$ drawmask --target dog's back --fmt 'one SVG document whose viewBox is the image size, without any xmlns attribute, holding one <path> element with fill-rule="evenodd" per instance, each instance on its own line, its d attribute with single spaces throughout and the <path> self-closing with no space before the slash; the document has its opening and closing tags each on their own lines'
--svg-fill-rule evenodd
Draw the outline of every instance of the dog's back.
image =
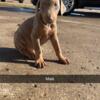
<svg viewBox="0 0 100 100">
<path fill-rule="evenodd" d="M 32 46 L 30 45 L 31 43 L 31 39 L 30 35 L 32 32 L 33 22 L 34 18 L 32 17 L 28 19 L 23 22 L 19 27 L 15 33 L 14 40 L 15 46 L 18 50 L 21 49 L 22 49 L 26 46 Z"/>
</svg>

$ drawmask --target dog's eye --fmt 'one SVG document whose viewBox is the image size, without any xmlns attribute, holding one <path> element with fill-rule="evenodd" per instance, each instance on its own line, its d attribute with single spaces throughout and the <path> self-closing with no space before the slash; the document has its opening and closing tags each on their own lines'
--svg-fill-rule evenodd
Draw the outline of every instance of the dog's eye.
<svg viewBox="0 0 100 100">
<path fill-rule="evenodd" d="M 56 8 L 57 4 L 57 3 L 55 3 L 54 5 Z"/>
<path fill-rule="evenodd" d="M 56 10 L 59 8 L 56 2 L 54 5 L 54 6 Z"/>
</svg>

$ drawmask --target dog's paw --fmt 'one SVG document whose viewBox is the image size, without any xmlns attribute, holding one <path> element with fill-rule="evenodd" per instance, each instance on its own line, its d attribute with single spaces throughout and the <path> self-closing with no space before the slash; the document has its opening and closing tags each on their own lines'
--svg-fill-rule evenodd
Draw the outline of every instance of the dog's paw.
<svg viewBox="0 0 100 100">
<path fill-rule="evenodd" d="M 65 57 L 63 57 L 59 59 L 59 63 L 64 64 L 69 64 L 69 60 Z"/>
<path fill-rule="evenodd" d="M 35 64 L 37 68 L 44 68 L 46 65 L 45 61 L 43 60 L 45 59 L 40 59 L 40 58 L 36 60 Z"/>
</svg>

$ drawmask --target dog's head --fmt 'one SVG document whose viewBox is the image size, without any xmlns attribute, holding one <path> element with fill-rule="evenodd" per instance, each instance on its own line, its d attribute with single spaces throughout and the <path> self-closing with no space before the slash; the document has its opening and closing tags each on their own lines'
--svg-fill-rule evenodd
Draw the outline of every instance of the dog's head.
<svg viewBox="0 0 100 100">
<path fill-rule="evenodd" d="M 52 23 L 57 20 L 57 16 L 60 8 L 60 1 L 58 0 L 39 0 L 37 4 L 37 8 L 39 8 L 39 11 L 41 15 L 42 19 L 45 23 Z"/>
</svg>

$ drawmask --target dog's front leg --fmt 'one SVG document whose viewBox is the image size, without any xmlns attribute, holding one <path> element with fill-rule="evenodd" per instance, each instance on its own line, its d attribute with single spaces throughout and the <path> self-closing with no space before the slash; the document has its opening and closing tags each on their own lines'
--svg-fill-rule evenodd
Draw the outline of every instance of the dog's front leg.
<svg viewBox="0 0 100 100">
<path fill-rule="evenodd" d="M 66 58 L 66 57 L 63 56 L 62 53 L 59 42 L 57 34 L 52 34 L 54 35 L 50 38 L 52 39 L 50 39 L 56 54 L 58 58 L 60 63 L 65 64 L 69 64 L 69 62 Z"/>
<path fill-rule="evenodd" d="M 43 60 L 42 52 L 40 44 L 40 39 L 35 37 L 36 36 L 32 36 L 32 41 L 35 52 L 35 55 L 36 63 L 35 63 L 38 68 L 43 68 L 45 65 L 44 58 Z"/>
</svg>

